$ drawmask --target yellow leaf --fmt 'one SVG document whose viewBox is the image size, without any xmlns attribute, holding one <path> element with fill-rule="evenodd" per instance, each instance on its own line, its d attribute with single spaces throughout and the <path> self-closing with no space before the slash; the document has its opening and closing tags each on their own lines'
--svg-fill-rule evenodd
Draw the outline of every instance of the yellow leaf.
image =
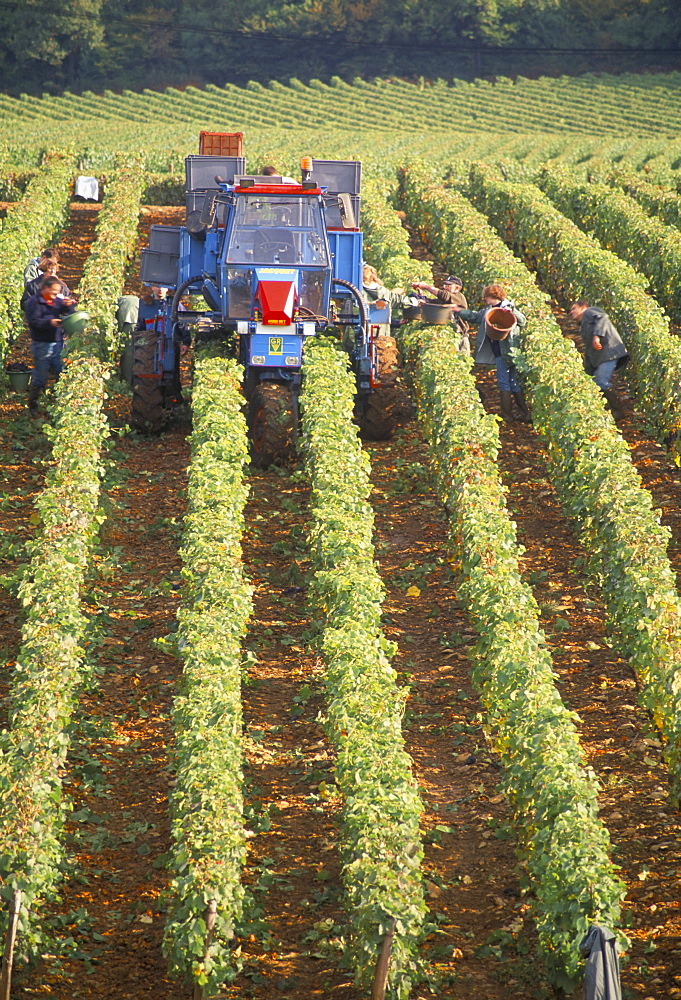
<svg viewBox="0 0 681 1000">
<path fill-rule="evenodd" d="M 415 586 L 410 586 L 406 592 L 406 595 L 412 597 L 419 597 L 421 593 L 420 589 Z"/>
</svg>

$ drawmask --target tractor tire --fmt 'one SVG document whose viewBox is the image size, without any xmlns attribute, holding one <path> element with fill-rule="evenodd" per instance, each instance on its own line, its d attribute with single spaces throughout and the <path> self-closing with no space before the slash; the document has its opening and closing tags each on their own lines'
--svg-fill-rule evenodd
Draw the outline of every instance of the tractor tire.
<svg viewBox="0 0 681 1000">
<path fill-rule="evenodd" d="M 144 331 L 135 331 L 133 335 L 134 356 L 133 361 L 133 394 L 131 418 L 131 424 L 134 429 L 144 434 L 157 434 L 163 430 L 168 420 L 168 414 L 164 406 L 164 393 L 161 377 L 148 377 L 153 371 L 155 345 L 157 341 L 157 334 Z"/>
<path fill-rule="evenodd" d="M 364 401 L 359 421 L 360 429 L 363 436 L 372 441 L 388 440 L 393 435 L 397 421 L 398 401 L 397 380 L 399 368 L 398 352 L 395 338 L 388 336 L 381 336 L 376 339 L 377 357 L 377 376 L 380 383 Z"/>
<path fill-rule="evenodd" d="M 277 383 L 259 383 L 254 390 L 249 403 L 248 426 L 249 424 L 251 462 L 256 467 L 266 469 L 272 464 L 283 464 L 290 460 L 294 452 L 295 432 L 295 421 L 292 394 L 289 388 Z"/>
</svg>

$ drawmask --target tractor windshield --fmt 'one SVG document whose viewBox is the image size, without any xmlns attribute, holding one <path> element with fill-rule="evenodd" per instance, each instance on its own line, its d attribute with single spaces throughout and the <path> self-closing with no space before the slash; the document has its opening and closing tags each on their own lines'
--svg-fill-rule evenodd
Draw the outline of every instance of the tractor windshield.
<svg viewBox="0 0 681 1000">
<path fill-rule="evenodd" d="M 320 202 L 314 196 L 265 196 L 261 194 L 240 195 L 236 200 L 235 217 L 231 230 L 225 259 L 226 263 L 314 265 L 328 267 L 328 254 Z"/>
</svg>

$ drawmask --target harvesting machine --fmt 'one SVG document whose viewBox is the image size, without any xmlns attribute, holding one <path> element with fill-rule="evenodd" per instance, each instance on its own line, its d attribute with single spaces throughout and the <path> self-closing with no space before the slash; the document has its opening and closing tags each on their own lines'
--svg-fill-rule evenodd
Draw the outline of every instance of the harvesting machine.
<svg viewBox="0 0 681 1000">
<path fill-rule="evenodd" d="M 357 385 L 356 418 L 364 433 L 375 440 L 390 437 L 394 424 L 396 352 L 393 337 L 378 335 L 378 324 L 390 319 L 385 309 L 370 308 L 362 298 L 362 233 L 359 227 L 361 165 L 355 161 L 333 161 L 304 158 L 300 183 L 278 176 L 248 175 L 241 151 L 241 133 L 202 133 L 201 154 L 186 157 L 186 220 L 184 226 L 151 226 L 149 248 L 142 251 L 140 279 L 146 284 L 164 286 L 173 292 L 145 328 L 135 332 L 132 423 L 141 430 L 160 431 L 179 396 L 179 351 L 190 330 L 195 344 L 216 341 L 245 367 L 244 385 L 253 462 L 263 467 L 286 458 L 294 446 L 298 422 L 298 397 L 302 380 L 301 367 L 307 339 L 324 331 L 336 334 L 349 354 Z M 205 152 L 208 135 L 223 145 L 218 155 Z M 190 309 L 181 304 L 190 295 Z"/>
</svg>

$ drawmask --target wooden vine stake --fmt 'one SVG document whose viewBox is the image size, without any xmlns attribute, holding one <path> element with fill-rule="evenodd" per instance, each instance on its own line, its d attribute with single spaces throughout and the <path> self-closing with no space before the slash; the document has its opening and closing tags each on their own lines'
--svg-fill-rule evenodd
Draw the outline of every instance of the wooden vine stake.
<svg viewBox="0 0 681 1000">
<path fill-rule="evenodd" d="M 2 963 L 2 974 L 0 978 L 0 1000 L 10 1000 L 11 980 L 14 950 L 16 938 L 18 921 L 20 913 L 22 892 L 20 889 L 16 889 L 10 903 L 8 927 L 6 932 Z"/>
<path fill-rule="evenodd" d="M 389 922 L 388 928 L 382 942 L 377 961 L 371 993 L 371 1000 L 384 1000 L 385 996 L 389 966 L 393 942 L 395 934 L 396 920 L 393 916 Z"/>
<path fill-rule="evenodd" d="M 204 918 L 206 926 L 206 933 L 204 957 L 203 962 L 207 962 L 209 955 L 209 951 L 212 940 L 217 913 L 217 904 L 215 900 L 211 900 L 205 912 Z M 193 1000 L 204 1000 L 204 987 L 198 984 L 194 985 Z M 1 995 L 0 1000 L 6 1000 Z"/>
</svg>

